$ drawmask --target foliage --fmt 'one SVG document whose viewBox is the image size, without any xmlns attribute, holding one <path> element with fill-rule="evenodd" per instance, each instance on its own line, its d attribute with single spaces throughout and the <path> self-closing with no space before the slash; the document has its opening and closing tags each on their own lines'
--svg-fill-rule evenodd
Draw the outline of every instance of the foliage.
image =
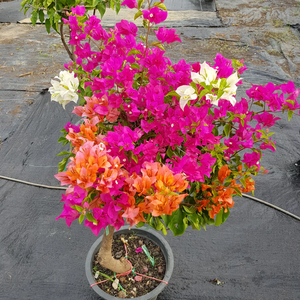
<svg viewBox="0 0 300 300">
<path fill-rule="evenodd" d="M 218 226 L 225 222 L 234 203 L 232 197 L 255 190 L 255 183 L 252 177 L 260 173 L 268 172 L 259 164 L 266 149 L 275 150 L 275 143 L 269 130 L 280 118 L 274 116 L 285 111 L 289 117 L 300 107 L 296 99 L 299 93 L 292 82 L 276 86 L 271 83 L 264 86 L 253 85 L 246 93 L 249 98 L 236 99 L 236 90 L 243 83 L 240 77 L 247 68 L 240 61 L 225 59 L 221 54 L 217 54 L 214 64 L 202 63 L 189 64 L 184 59 L 174 64 L 165 54 L 162 43 L 170 43 L 181 40 L 174 29 L 159 28 L 155 33 L 158 40 L 150 44 L 148 39 L 150 31 L 167 17 L 166 9 L 162 2 L 148 3 L 148 9 L 141 10 L 142 1 L 126 0 L 122 3 L 131 8 L 137 8 L 136 16 L 143 16 L 147 36 L 141 36 L 141 41 L 137 41 L 137 25 L 124 20 L 108 31 L 103 29 L 99 19 L 94 16 L 83 18 L 82 7 L 78 7 L 64 21 L 71 29 L 70 44 L 76 46 L 76 60 L 65 66 L 79 78 L 79 95 L 81 104 L 72 111 L 83 119 L 80 125 L 67 124 L 60 142 L 71 144 L 71 151 L 63 152 L 70 160 L 66 169 L 55 176 L 64 185 L 68 185 L 67 193 L 63 195 L 64 209 L 59 218 L 64 218 L 69 226 L 77 218 L 97 235 L 102 228 L 111 225 L 117 229 L 124 224 L 124 218 L 132 225 L 142 226 L 147 224 L 166 234 L 168 229 L 176 235 L 182 235 L 188 226 L 198 230 L 212 224 Z M 64 159 L 61 168 L 67 163 Z"/>
<path fill-rule="evenodd" d="M 31 21 L 34 26 L 38 20 L 45 25 L 47 32 L 50 33 L 51 26 L 55 31 L 59 33 L 59 26 L 58 26 L 61 22 L 62 18 L 67 16 L 67 14 L 71 12 L 71 9 L 79 5 L 83 5 L 86 9 L 86 12 L 90 10 L 95 10 L 99 12 L 102 18 L 108 6 L 113 9 L 118 13 L 121 7 L 120 0 L 23 0 L 21 3 L 22 9 L 20 10 L 24 10 L 24 15 L 31 8 Z"/>
</svg>

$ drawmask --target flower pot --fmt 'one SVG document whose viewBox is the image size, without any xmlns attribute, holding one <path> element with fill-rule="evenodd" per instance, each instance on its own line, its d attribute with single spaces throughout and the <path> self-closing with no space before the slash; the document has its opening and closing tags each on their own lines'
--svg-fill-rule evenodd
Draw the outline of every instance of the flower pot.
<svg viewBox="0 0 300 300">
<path fill-rule="evenodd" d="M 158 246 L 161 250 L 164 256 L 166 264 L 166 268 L 165 275 L 163 279 L 164 281 L 169 282 L 173 271 L 174 263 L 174 259 L 172 250 L 167 241 L 156 231 L 152 229 L 133 228 L 129 231 L 129 226 L 124 226 L 114 234 L 125 234 L 130 233 L 134 231 L 136 235 L 150 240 Z M 100 236 L 95 242 L 90 249 L 87 256 L 86 261 L 85 267 L 86 273 L 87 278 L 90 285 L 94 284 L 95 282 L 92 269 L 95 254 L 100 250 L 101 243 L 103 236 Z M 155 300 L 165 287 L 167 285 L 164 283 L 160 283 L 155 289 L 145 295 L 134 298 L 134 299 L 139 300 Z M 95 285 L 91 288 L 103 299 L 108 300 L 116 300 L 121 298 L 114 297 L 108 294 L 104 291 L 99 287 L 99 286 Z"/>
</svg>

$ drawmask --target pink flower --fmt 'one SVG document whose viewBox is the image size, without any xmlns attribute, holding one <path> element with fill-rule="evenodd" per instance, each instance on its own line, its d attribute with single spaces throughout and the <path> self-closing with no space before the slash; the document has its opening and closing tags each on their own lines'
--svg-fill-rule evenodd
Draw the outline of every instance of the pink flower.
<svg viewBox="0 0 300 300">
<path fill-rule="evenodd" d="M 147 19 L 151 22 L 149 23 L 153 23 L 157 24 L 163 22 L 167 17 L 167 12 L 159 9 L 158 7 L 154 7 L 149 10 L 143 10 L 143 13 L 144 19 Z"/>
<path fill-rule="evenodd" d="M 83 6 L 79 6 L 80 5 L 76 6 L 75 8 L 73 7 L 71 7 L 72 13 L 79 16 L 83 16 L 85 13 L 85 7 Z"/>
<path fill-rule="evenodd" d="M 245 153 L 244 155 L 244 159 L 241 161 L 244 162 L 250 169 L 253 166 L 257 166 L 259 170 L 260 168 L 260 154 L 257 152 L 254 152 L 250 153 Z"/>
<path fill-rule="evenodd" d="M 137 8 L 137 4 L 136 0 L 124 0 L 121 4 L 121 5 L 125 5 L 129 8 L 131 9 L 136 8 Z"/>
<path fill-rule="evenodd" d="M 130 35 L 136 36 L 137 34 L 137 26 L 133 23 L 126 20 L 121 20 L 121 22 L 116 24 L 116 26 L 118 30 L 119 33 L 125 35 Z"/>
<path fill-rule="evenodd" d="M 275 148 L 271 142 L 265 142 L 260 145 L 260 149 L 264 150 L 265 149 L 269 149 L 274 152 L 275 152 L 276 149 Z M 273 143 L 275 144 L 276 142 L 274 141 Z"/>
<path fill-rule="evenodd" d="M 263 127 L 270 127 L 275 125 L 275 121 L 278 120 L 282 119 L 278 117 L 276 117 L 272 114 L 267 112 L 265 112 L 259 115 L 256 115 L 252 118 L 255 119 L 259 122 L 257 123 L 259 123 L 263 125 Z"/>
<path fill-rule="evenodd" d="M 175 34 L 176 30 L 174 29 L 165 29 L 165 25 L 164 27 L 160 27 L 158 31 L 155 31 L 156 35 L 158 40 L 162 42 L 162 43 L 167 42 L 167 44 L 173 43 L 173 42 L 177 41 L 181 42 L 181 40 L 178 35 Z"/>
<path fill-rule="evenodd" d="M 137 253 L 143 252 L 142 248 L 141 247 L 137 247 L 135 251 Z"/>
</svg>

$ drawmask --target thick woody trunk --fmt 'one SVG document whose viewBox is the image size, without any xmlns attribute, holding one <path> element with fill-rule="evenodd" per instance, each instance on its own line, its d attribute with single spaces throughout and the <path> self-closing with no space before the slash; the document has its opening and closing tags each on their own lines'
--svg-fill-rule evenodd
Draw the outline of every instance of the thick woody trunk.
<svg viewBox="0 0 300 300">
<path fill-rule="evenodd" d="M 119 274 L 124 273 L 130 270 L 131 266 L 130 265 L 125 259 L 126 258 L 121 258 L 120 260 L 114 259 L 111 253 L 112 249 L 113 234 L 115 230 L 113 226 L 108 225 L 109 231 L 108 235 L 106 235 L 106 232 L 104 233 L 101 245 L 101 247 L 97 256 L 97 260 L 101 265 L 102 266 L 110 270 Z"/>
</svg>

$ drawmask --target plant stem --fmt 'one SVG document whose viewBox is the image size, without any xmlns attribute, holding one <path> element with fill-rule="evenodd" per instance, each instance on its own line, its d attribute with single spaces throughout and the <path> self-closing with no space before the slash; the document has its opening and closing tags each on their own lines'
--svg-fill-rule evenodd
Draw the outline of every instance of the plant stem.
<svg viewBox="0 0 300 300">
<path fill-rule="evenodd" d="M 131 268 L 130 264 L 123 258 L 119 260 L 113 258 L 111 251 L 112 251 L 112 243 L 113 239 L 114 227 L 108 224 L 109 232 L 107 236 L 105 231 L 104 233 L 100 250 L 97 256 L 97 260 L 98 260 L 102 267 L 109 269 L 114 272 L 119 273 L 124 273 L 130 270 Z"/>
<path fill-rule="evenodd" d="M 60 32 L 61 40 L 63 44 L 63 45 L 67 52 L 69 56 L 72 61 L 76 61 L 74 60 L 74 56 L 73 54 L 70 50 L 66 43 L 64 36 L 63 29 L 63 24 L 64 26 L 63 20 L 60 25 Z"/>
</svg>

